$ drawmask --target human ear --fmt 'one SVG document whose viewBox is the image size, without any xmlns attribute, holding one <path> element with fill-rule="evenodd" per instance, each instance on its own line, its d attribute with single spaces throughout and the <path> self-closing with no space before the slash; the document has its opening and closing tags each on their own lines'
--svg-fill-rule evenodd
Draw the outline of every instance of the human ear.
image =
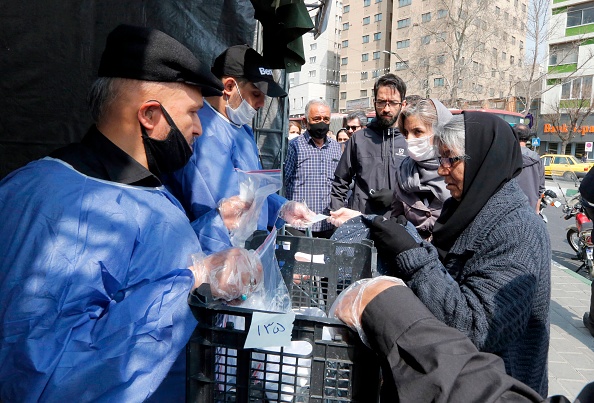
<svg viewBox="0 0 594 403">
<path fill-rule="evenodd" d="M 140 123 L 147 130 L 153 130 L 160 118 L 161 114 L 161 106 L 159 102 L 154 100 L 144 102 L 138 111 L 137 115 Z"/>
</svg>

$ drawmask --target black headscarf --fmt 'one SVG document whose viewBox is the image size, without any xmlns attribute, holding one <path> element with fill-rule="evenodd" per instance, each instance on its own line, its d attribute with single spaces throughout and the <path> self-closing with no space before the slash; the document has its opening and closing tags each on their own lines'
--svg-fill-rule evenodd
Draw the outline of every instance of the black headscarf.
<svg viewBox="0 0 594 403">
<path fill-rule="evenodd" d="M 433 229 L 433 244 L 439 249 L 441 259 L 445 256 L 461 233 L 474 219 L 487 202 L 502 186 L 521 172 L 522 166 L 522 157 L 520 147 L 510 125 L 502 119 L 494 115 L 483 112 L 463 112 L 465 127 L 465 153 L 469 158 L 464 161 L 465 167 L 463 189 L 461 200 L 448 199 Z"/>
</svg>

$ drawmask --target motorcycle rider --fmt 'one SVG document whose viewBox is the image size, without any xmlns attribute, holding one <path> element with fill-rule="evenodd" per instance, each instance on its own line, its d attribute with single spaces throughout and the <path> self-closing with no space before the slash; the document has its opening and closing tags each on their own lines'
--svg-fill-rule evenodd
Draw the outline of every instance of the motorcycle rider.
<svg viewBox="0 0 594 403">
<path fill-rule="evenodd" d="M 594 220 L 594 170 L 591 169 L 582 181 L 579 188 L 583 208 L 586 215 L 590 220 Z M 591 299 L 589 312 L 586 312 L 583 317 L 583 323 L 594 338 L 594 282 L 592 282 L 591 289 Z"/>
</svg>

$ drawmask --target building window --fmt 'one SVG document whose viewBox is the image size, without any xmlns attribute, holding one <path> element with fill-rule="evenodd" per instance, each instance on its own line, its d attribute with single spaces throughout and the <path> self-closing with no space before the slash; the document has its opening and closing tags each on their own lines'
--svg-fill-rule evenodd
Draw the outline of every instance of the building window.
<svg viewBox="0 0 594 403">
<path fill-rule="evenodd" d="M 524 44 L 522 40 L 520 40 L 519 43 L 519 48 L 521 51 L 524 47 Z"/>
<path fill-rule="evenodd" d="M 367 97 L 367 90 L 360 90 L 360 97 L 362 98 Z"/>
<path fill-rule="evenodd" d="M 348 46 L 349 41 L 347 40 L 343 40 L 341 46 L 342 44 L 342 48 L 347 48 Z"/>
<path fill-rule="evenodd" d="M 573 64 L 578 62 L 578 53 L 579 47 L 574 44 L 570 43 L 570 44 L 559 45 L 550 47 L 549 56 L 549 65 L 552 66 L 558 65 Z"/>
<path fill-rule="evenodd" d="M 495 13 L 496 15 L 500 15 L 500 7 L 496 6 L 495 9 Z"/>
<path fill-rule="evenodd" d="M 379 77 L 379 70 L 374 70 L 372 73 L 372 78 L 376 78 Z"/>
<path fill-rule="evenodd" d="M 446 17 L 448 15 L 448 11 L 444 9 L 441 9 L 437 11 L 437 18 L 440 19 Z"/>
<path fill-rule="evenodd" d="M 345 92 L 341 92 L 340 94 L 340 98 L 341 100 L 345 100 L 347 97 L 347 93 Z"/>
<path fill-rule="evenodd" d="M 343 6 L 343 13 L 348 13 L 350 10 L 350 5 L 347 5 Z"/>
<path fill-rule="evenodd" d="M 371 0 L 364 0 L 363 3 L 364 3 L 364 7 L 370 6 L 371 2 Z"/>
<path fill-rule="evenodd" d="M 344 31 L 349 29 L 349 23 L 347 22 L 345 23 L 343 23 L 342 28 L 343 32 Z"/>
<path fill-rule="evenodd" d="M 517 37 L 513 36 L 511 38 L 511 44 L 514 45 L 516 44 L 516 38 Z"/>
<path fill-rule="evenodd" d="M 569 27 L 594 23 L 594 7 L 589 7 L 591 8 L 586 8 L 578 10 L 572 11 L 567 11 L 567 27 Z"/>
<path fill-rule="evenodd" d="M 375 60 L 380 59 L 380 53 L 379 51 L 375 51 L 374 53 L 373 51 L 373 59 Z"/>
<path fill-rule="evenodd" d="M 436 56 L 436 64 L 440 65 L 445 63 L 445 55 L 440 55 Z"/>
<path fill-rule="evenodd" d="M 345 57 L 341 58 L 341 65 L 347 65 L 348 63 L 348 57 Z"/>
<path fill-rule="evenodd" d="M 366 71 L 362 72 L 361 73 L 361 80 L 366 80 L 368 77 L 368 72 Z"/>
<path fill-rule="evenodd" d="M 507 53 L 503 51 L 502 51 L 501 55 L 501 59 L 504 60 L 508 59 L 507 58 Z"/>
<path fill-rule="evenodd" d="M 347 75 L 345 74 L 346 75 L 341 75 L 340 78 L 341 82 L 347 82 Z"/>
<path fill-rule="evenodd" d="M 492 50 L 492 57 L 496 58 L 498 54 L 498 52 L 497 48 L 493 47 Z"/>
<path fill-rule="evenodd" d="M 397 21 L 397 29 L 405 28 L 406 27 L 410 26 L 410 23 L 411 19 L 409 18 L 405 18 L 407 19 L 402 19 Z"/>
<path fill-rule="evenodd" d="M 381 0 L 375 0 L 375 3 L 380 3 L 383 1 Z"/>
<path fill-rule="evenodd" d="M 369 35 L 364 35 L 362 38 L 362 43 L 369 43 Z"/>
<path fill-rule="evenodd" d="M 397 41 L 397 49 L 400 49 L 409 47 L 409 39 L 405 39 L 407 40 Z"/>
<path fill-rule="evenodd" d="M 374 33 L 374 41 L 377 41 L 381 39 L 381 32 L 376 32 L 378 33 Z"/>
<path fill-rule="evenodd" d="M 364 17 L 363 20 L 362 25 L 366 25 L 370 24 L 370 17 L 368 16 L 369 17 Z"/>
<path fill-rule="evenodd" d="M 515 60 L 514 56 L 510 56 L 510 64 L 514 64 Z"/>
<path fill-rule="evenodd" d="M 502 37 L 503 41 L 506 42 L 507 42 L 508 38 L 508 36 L 507 32 L 503 32 Z"/>
<path fill-rule="evenodd" d="M 421 38 L 421 43 L 422 45 L 426 45 L 430 43 L 431 35 L 426 35 L 422 37 Z"/>
<path fill-rule="evenodd" d="M 398 6 L 400 7 L 407 6 L 411 4 L 412 0 L 398 0 Z"/>
<path fill-rule="evenodd" d="M 430 22 L 431 20 L 431 13 L 429 12 L 421 15 L 422 21 L 423 22 Z"/>
<path fill-rule="evenodd" d="M 436 34 L 436 39 L 439 41 L 446 41 L 447 35 L 447 33 L 445 32 L 441 32 Z"/>
<path fill-rule="evenodd" d="M 519 1 L 518 0 L 514 0 L 514 6 L 517 7 L 518 7 L 519 3 Z"/>
<path fill-rule="evenodd" d="M 317 43 L 314 43 L 310 44 L 310 50 L 316 50 L 317 48 Z"/>
<path fill-rule="evenodd" d="M 316 56 L 313 56 L 309 58 L 309 63 L 311 64 L 315 64 L 316 62 Z"/>
<path fill-rule="evenodd" d="M 561 99 L 565 100 L 568 99 L 583 99 L 590 100 L 592 95 L 592 76 L 583 76 L 566 83 L 562 85 Z"/>
<path fill-rule="evenodd" d="M 403 70 L 408 68 L 408 64 L 407 61 L 400 61 L 396 63 L 396 70 Z"/>
<path fill-rule="evenodd" d="M 419 60 L 419 66 L 424 67 L 428 66 L 429 62 L 427 57 L 421 57 Z"/>
<path fill-rule="evenodd" d="M 526 10 L 526 4 L 522 3 L 521 8 L 523 13 L 524 12 L 525 14 Z"/>
<path fill-rule="evenodd" d="M 496 69 L 492 69 L 491 73 L 491 77 L 493 78 L 496 77 Z"/>
<path fill-rule="evenodd" d="M 316 77 L 316 70 L 310 70 L 309 73 L 309 77 Z"/>
<path fill-rule="evenodd" d="M 365 53 L 361 55 L 362 57 L 362 62 L 365 62 L 369 60 L 368 57 L 368 53 Z"/>
<path fill-rule="evenodd" d="M 490 88 L 489 91 L 489 95 L 490 97 L 494 97 L 495 95 L 495 90 L 492 88 Z"/>
<path fill-rule="evenodd" d="M 375 14 L 374 17 L 374 21 L 377 22 L 382 21 L 382 15 L 380 12 L 379 14 Z"/>
<path fill-rule="evenodd" d="M 434 87 L 443 87 L 444 85 L 444 78 L 434 78 Z"/>
</svg>

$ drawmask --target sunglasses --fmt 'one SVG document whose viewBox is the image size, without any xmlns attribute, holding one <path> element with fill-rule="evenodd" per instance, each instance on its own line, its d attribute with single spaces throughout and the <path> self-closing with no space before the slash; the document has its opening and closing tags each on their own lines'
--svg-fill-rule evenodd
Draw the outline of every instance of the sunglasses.
<svg viewBox="0 0 594 403">
<path fill-rule="evenodd" d="M 354 131 L 358 130 L 361 126 L 350 126 L 349 125 L 345 126 L 346 129 L 350 129 L 350 130 Z"/>
</svg>

